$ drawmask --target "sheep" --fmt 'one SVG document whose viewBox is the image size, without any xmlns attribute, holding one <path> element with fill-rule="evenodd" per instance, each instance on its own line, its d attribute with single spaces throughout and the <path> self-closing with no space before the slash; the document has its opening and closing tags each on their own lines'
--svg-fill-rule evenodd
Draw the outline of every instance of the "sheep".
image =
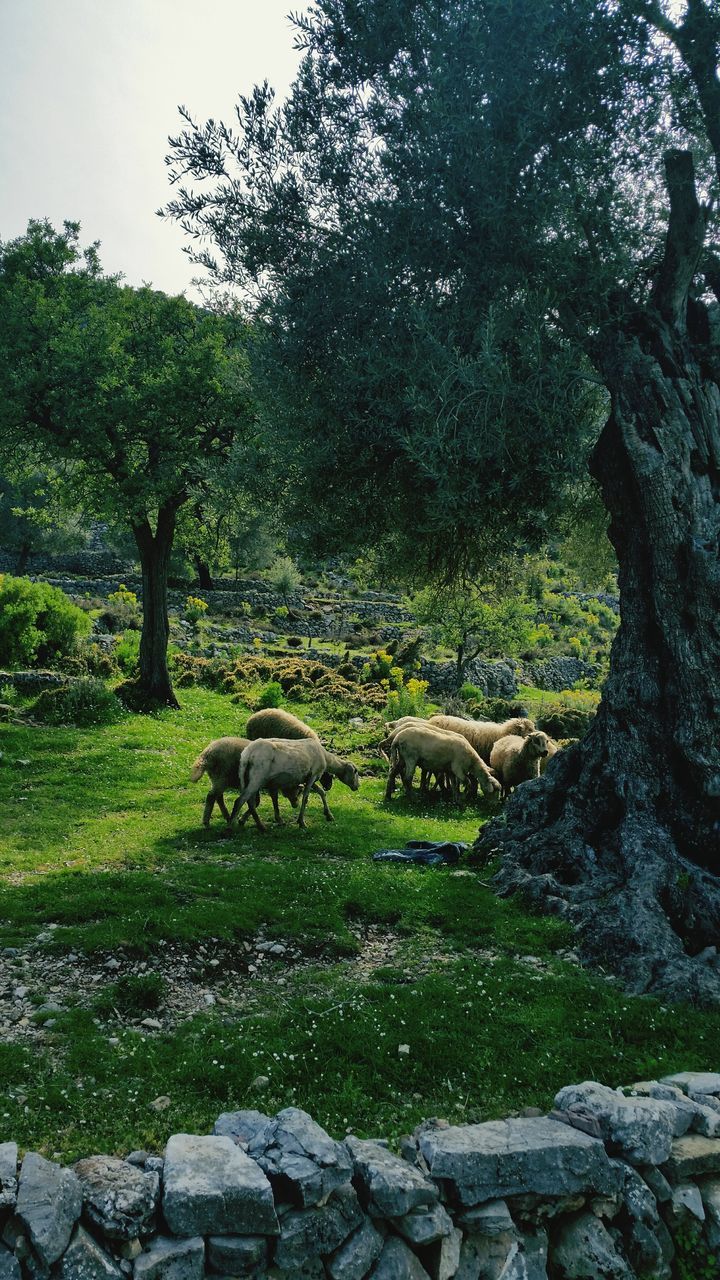
<svg viewBox="0 0 720 1280">
<path fill-rule="evenodd" d="M 253 740 L 272 738 L 278 738 L 294 740 L 301 739 L 315 739 L 319 741 L 318 735 L 312 728 L 290 713 L 278 708 L 266 708 L 252 714 L 247 722 L 246 731 L 248 739 Z"/>
<path fill-rule="evenodd" d="M 543 731 L 534 731 L 525 738 L 512 734 L 503 736 L 494 744 L 491 755 L 491 766 L 496 772 L 502 784 L 502 798 L 505 799 L 513 788 L 523 782 L 539 776 L 541 758 L 548 756 L 548 737 Z"/>
<path fill-rule="evenodd" d="M 469 743 L 461 735 L 435 729 L 429 725 L 410 725 L 398 732 L 395 736 L 392 748 L 392 765 L 386 790 L 386 800 L 391 798 L 396 777 L 401 775 L 406 792 L 410 792 L 415 768 L 419 763 L 424 769 L 437 774 L 447 772 L 450 776 L 453 798 L 459 800 L 459 784 L 470 777 L 476 778 L 484 795 L 491 796 L 500 792 L 500 784 L 492 775 L 488 767 Z"/>
<path fill-rule="evenodd" d="M 540 759 L 540 775 L 544 774 L 550 760 L 561 748 L 558 742 L 548 736 L 547 741 L 548 750 L 546 755 Z"/>
<path fill-rule="evenodd" d="M 491 764 L 491 752 L 496 741 L 504 736 L 513 735 L 525 738 L 536 729 L 534 722 L 526 717 L 518 717 L 510 719 L 502 724 L 490 721 L 465 720 L 459 717 L 440 715 L 436 715 L 430 718 L 429 724 L 459 734 L 464 737 L 487 764 Z"/>
<path fill-rule="evenodd" d="M 242 790 L 239 774 L 242 752 L 250 745 L 249 738 L 225 737 L 211 742 L 196 759 L 191 770 L 191 781 L 196 782 L 206 772 L 212 784 L 206 798 L 202 824 L 208 828 L 214 806 L 216 802 L 226 822 L 231 825 L 231 817 L 224 800 L 224 793 L 228 790 L 238 791 Z M 295 808 L 298 802 L 299 787 L 280 788 L 269 786 L 276 822 L 282 823 L 278 805 L 278 794 L 280 790 Z M 240 820 L 243 824 L 251 815 L 259 829 L 264 829 L 260 821 L 255 806 Z"/>
<path fill-rule="evenodd" d="M 235 802 L 231 816 L 231 823 L 240 806 L 246 804 L 255 809 L 260 790 L 272 786 L 280 789 L 302 786 L 303 792 L 298 822 L 301 829 L 305 827 L 304 815 L 310 791 L 324 772 L 336 777 L 354 791 L 360 787 L 359 776 L 355 766 L 326 751 L 315 736 L 303 740 L 290 740 L 278 738 L 260 739 L 252 741 L 243 753 L 240 770 L 241 793 Z M 321 796 L 326 819 L 333 822 L 322 788 L 315 788 Z"/>
</svg>

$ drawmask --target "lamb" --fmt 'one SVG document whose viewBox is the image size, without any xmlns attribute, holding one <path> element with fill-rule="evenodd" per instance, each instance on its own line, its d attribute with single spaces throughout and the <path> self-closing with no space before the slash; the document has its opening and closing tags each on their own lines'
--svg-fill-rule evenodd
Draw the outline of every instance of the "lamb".
<svg viewBox="0 0 720 1280">
<path fill-rule="evenodd" d="M 491 754 L 495 742 L 504 736 L 513 735 L 525 738 L 536 729 L 534 722 L 526 717 L 517 717 L 508 720 L 502 724 L 490 721 L 465 720 L 459 717 L 440 715 L 436 715 L 430 718 L 429 724 L 462 735 L 487 764 L 491 764 Z"/>
<path fill-rule="evenodd" d="M 515 734 L 505 735 L 496 742 L 491 752 L 491 765 L 502 782 L 502 796 L 504 800 L 513 788 L 523 782 L 539 776 L 541 758 L 548 756 L 548 737 L 543 731 L 533 731 L 525 738 Z"/>
<path fill-rule="evenodd" d="M 326 773 L 336 777 L 355 792 L 360 784 L 358 772 L 354 765 L 325 750 L 314 735 L 304 740 L 290 740 L 279 738 L 260 739 L 252 741 L 243 753 L 240 770 L 241 793 L 235 802 L 231 816 L 231 821 L 241 806 L 247 803 L 252 811 L 255 807 L 260 789 L 273 787 L 280 789 L 296 787 L 303 789 L 298 825 L 305 828 L 304 814 L 310 792 L 321 776 Z M 332 821 L 325 794 L 320 787 L 315 789 L 321 796 L 326 819 Z"/>
<path fill-rule="evenodd" d="M 419 763 L 424 770 L 438 774 L 446 772 L 450 775 L 453 798 L 459 800 L 459 784 L 470 778 L 476 778 L 484 795 L 491 796 L 500 792 L 500 784 L 492 775 L 488 767 L 469 743 L 461 735 L 435 729 L 429 725 L 410 725 L 398 732 L 395 736 L 392 748 L 392 765 L 386 790 L 386 800 L 391 798 L 396 777 L 401 775 L 406 792 L 410 792 L 415 768 Z"/>
<path fill-rule="evenodd" d="M 231 824 L 231 817 L 224 800 L 224 793 L 229 790 L 238 791 L 242 790 L 239 774 L 242 752 L 250 745 L 249 738 L 225 737 L 211 742 L 196 759 L 191 770 L 191 781 L 196 782 L 205 772 L 210 777 L 211 787 L 206 798 L 202 824 L 207 828 L 216 802 L 227 824 Z M 295 808 L 298 802 L 299 787 L 282 788 L 267 786 L 272 799 L 275 818 L 278 823 L 282 822 L 278 805 L 278 794 L 280 790 Z M 264 829 L 254 806 L 242 819 L 243 824 L 251 815 L 259 829 Z"/>
</svg>

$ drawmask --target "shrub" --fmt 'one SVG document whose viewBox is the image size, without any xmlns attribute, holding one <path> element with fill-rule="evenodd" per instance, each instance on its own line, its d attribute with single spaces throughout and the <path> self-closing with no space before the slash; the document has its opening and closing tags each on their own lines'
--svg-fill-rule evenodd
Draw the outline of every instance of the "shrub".
<svg viewBox="0 0 720 1280">
<path fill-rule="evenodd" d="M 107 679 L 117 676 L 120 670 L 114 656 L 96 643 L 84 641 L 80 644 L 76 653 L 64 659 L 58 664 L 61 670 L 70 675 L 80 676 L 87 675 Z"/>
<path fill-rule="evenodd" d="M 288 618 L 289 612 L 288 607 L 284 605 L 280 605 L 275 608 L 274 614 L 276 618 L 282 621 Z"/>
<path fill-rule="evenodd" d="M 141 624 L 141 615 L 137 594 L 122 585 L 116 591 L 109 594 L 108 605 L 100 615 L 100 620 L 112 634 L 121 632 L 127 629 L 138 630 Z"/>
<path fill-rule="evenodd" d="M 159 973 L 151 973 L 121 977 L 116 983 L 110 984 L 98 994 L 93 1003 L 93 1007 L 101 1017 L 111 1017 L 113 1013 L 133 1017 L 139 1017 L 149 1012 L 156 1011 L 162 1006 L 167 988 L 167 982 Z"/>
<path fill-rule="evenodd" d="M 115 693 L 99 679 L 89 677 L 78 679 L 72 683 L 43 691 L 31 708 L 33 718 L 43 723 L 51 725 L 71 724 L 80 727 L 110 723 L 118 718 L 121 708 Z"/>
<path fill-rule="evenodd" d="M 0 664 L 12 667 L 25 664 L 46 663 L 57 657 L 70 654 L 79 638 L 89 633 L 92 623 L 86 613 L 71 602 L 64 592 L 47 584 L 0 573 Z"/>
<path fill-rule="evenodd" d="M 301 580 L 301 575 L 291 558 L 286 555 L 277 559 L 268 572 L 267 577 L 269 582 L 284 598 L 298 590 Z"/>
<path fill-rule="evenodd" d="M 139 631 L 129 630 L 116 640 L 113 655 L 115 661 L 122 672 L 126 675 L 131 676 L 137 671 L 139 660 L 140 636 Z"/>
<path fill-rule="evenodd" d="M 496 697 L 485 697 L 481 695 L 472 706 L 472 713 L 475 718 L 491 720 L 497 723 L 502 723 L 509 719 L 529 716 L 528 707 L 520 702 Z"/>
<path fill-rule="evenodd" d="M 276 681 L 272 681 L 265 686 L 260 695 L 257 701 L 257 709 L 273 708 L 281 706 L 284 699 L 283 689 L 281 684 Z"/>
<path fill-rule="evenodd" d="M 293 635 L 286 638 L 286 643 L 288 647 L 294 648 L 298 648 L 302 646 L 303 642 L 302 638 L 298 636 Z"/>
<path fill-rule="evenodd" d="M 186 618 L 192 625 L 196 626 L 204 617 L 208 609 L 208 604 L 203 598 L 188 595 L 185 604 L 185 614 Z"/>
<path fill-rule="evenodd" d="M 593 691 L 573 690 L 565 690 L 558 694 L 556 698 L 543 704 L 536 718 L 538 727 L 555 738 L 560 739 L 582 737 L 587 731 L 595 716 L 600 695 Z"/>
<path fill-rule="evenodd" d="M 427 712 L 426 695 L 429 682 L 411 678 L 399 689 L 390 691 L 387 698 L 387 711 L 389 719 L 395 719 L 406 715 L 425 716 Z"/>
</svg>

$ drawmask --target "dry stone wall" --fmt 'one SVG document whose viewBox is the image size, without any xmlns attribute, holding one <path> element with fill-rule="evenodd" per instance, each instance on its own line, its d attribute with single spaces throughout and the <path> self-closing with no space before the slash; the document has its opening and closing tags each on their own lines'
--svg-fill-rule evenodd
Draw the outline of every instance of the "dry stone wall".
<svg viewBox="0 0 720 1280">
<path fill-rule="evenodd" d="M 227 1276 L 280 1280 L 526 1280 L 661 1280 L 694 1274 L 686 1265 L 688 1242 L 692 1242 L 700 1276 L 720 1276 L 720 1202 L 720 1074 L 688 1072 L 616 1091 L 591 1081 L 561 1089 L 552 1112 L 461 1127 L 434 1119 L 421 1125 L 396 1156 L 383 1140 L 333 1139 L 304 1111 L 289 1107 L 272 1118 L 252 1109 L 221 1114 L 211 1135 L 173 1134 L 162 1158 L 135 1151 L 125 1159 L 94 1155 L 67 1169 L 31 1151 L 19 1163 L 16 1143 L 0 1143 L 0 1280 L 123 1280 L 202 1280 Z"/>
</svg>

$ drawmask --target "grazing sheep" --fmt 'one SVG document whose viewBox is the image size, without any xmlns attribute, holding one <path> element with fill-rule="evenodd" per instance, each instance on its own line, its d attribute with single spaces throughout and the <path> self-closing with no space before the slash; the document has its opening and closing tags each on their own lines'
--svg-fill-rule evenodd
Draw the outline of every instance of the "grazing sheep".
<svg viewBox="0 0 720 1280">
<path fill-rule="evenodd" d="M 463 736 L 487 764 L 491 764 L 491 753 L 496 740 L 508 735 L 515 735 L 524 738 L 535 730 L 535 724 L 531 719 L 524 717 L 512 718 L 502 724 L 490 721 L 465 720 L 459 717 L 440 715 L 436 715 L 430 718 L 429 724 Z"/>
<path fill-rule="evenodd" d="M 459 784 L 472 777 L 477 780 L 484 795 L 489 797 L 500 792 L 500 786 L 488 767 L 469 743 L 461 735 L 439 730 L 428 724 L 424 725 L 410 725 L 396 733 L 392 747 L 392 765 L 386 789 L 386 800 L 392 797 L 396 777 L 401 776 L 406 793 L 410 793 L 413 775 L 418 764 L 425 770 L 437 774 L 448 773 L 454 800 L 459 800 Z"/>
<path fill-rule="evenodd" d="M 191 781 L 196 782 L 206 772 L 212 783 L 206 798 L 202 824 L 208 827 L 214 806 L 216 802 L 226 822 L 230 824 L 232 819 L 224 800 L 224 793 L 229 790 L 242 791 L 239 774 L 242 753 L 250 744 L 248 738 L 226 737 L 211 742 L 198 757 L 192 766 Z M 269 785 L 267 789 L 271 796 L 276 822 L 282 823 L 278 805 L 279 791 L 296 808 L 298 801 L 299 786 L 280 788 Z M 240 820 L 242 825 L 251 815 L 260 829 L 264 829 L 257 814 L 255 806 Z"/>
<path fill-rule="evenodd" d="M 300 739 L 319 739 L 318 734 L 311 728 L 294 715 L 279 708 L 266 708 L 252 714 L 247 722 L 246 731 L 248 739 L 253 740 L 272 738 L 280 738 L 293 740 Z"/>
<path fill-rule="evenodd" d="M 496 742 L 491 752 L 491 764 L 502 784 L 502 794 L 504 800 L 513 788 L 523 782 L 539 776 L 540 760 L 548 755 L 548 737 L 543 731 L 534 731 L 525 738 L 518 735 L 505 735 Z"/>
<path fill-rule="evenodd" d="M 251 810 L 255 809 L 259 792 L 265 788 L 274 787 L 278 789 L 302 787 L 303 792 L 298 821 L 299 827 L 305 827 L 304 814 L 310 792 L 321 776 L 326 773 L 336 777 L 352 790 L 359 789 L 359 776 L 355 766 L 326 751 L 316 737 L 293 741 L 279 738 L 259 739 L 251 742 L 243 753 L 240 770 L 242 792 L 235 802 L 231 816 L 231 822 L 241 805 L 248 804 Z M 315 787 L 316 792 L 321 796 L 326 819 L 333 821 L 323 789 Z M 264 829 L 258 817 L 254 815 L 256 823 Z"/>
</svg>

